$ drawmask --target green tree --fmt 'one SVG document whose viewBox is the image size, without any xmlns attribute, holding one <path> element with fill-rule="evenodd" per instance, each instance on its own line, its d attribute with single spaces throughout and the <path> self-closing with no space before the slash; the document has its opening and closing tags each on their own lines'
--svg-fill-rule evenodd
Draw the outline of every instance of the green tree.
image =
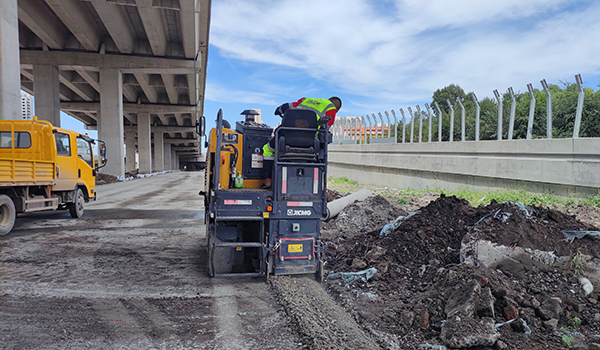
<svg viewBox="0 0 600 350">
<path fill-rule="evenodd" d="M 461 108 L 455 99 L 460 98 L 465 108 L 466 124 L 466 140 L 475 140 L 475 118 L 476 110 L 471 93 L 467 93 L 458 85 L 452 84 L 435 91 L 432 97 L 432 109 L 434 116 L 432 127 L 432 139 L 437 141 L 437 127 L 441 116 L 442 124 L 442 141 L 449 141 L 450 119 L 450 109 L 447 100 L 451 102 L 454 107 L 455 114 L 453 132 L 453 140 L 461 140 Z M 573 134 L 578 96 L 578 86 L 564 81 L 562 87 L 553 84 L 549 86 L 549 91 L 552 97 L 552 133 L 554 138 L 571 138 Z M 585 96 L 579 137 L 600 137 L 600 89 L 595 91 L 590 88 L 584 88 Z M 497 140 L 498 106 L 495 98 L 486 97 L 479 102 L 481 110 L 480 121 L 480 140 Z M 526 139 L 527 133 L 531 98 L 528 92 L 516 92 L 515 97 L 515 114 L 513 134 L 513 139 Z M 547 115 L 546 96 L 545 92 L 535 88 L 533 93 L 536 100 L 532 129 L 532 138 L 546 138 Z M 512 102 L 508 93 L 503 93 L 502 98 L 502 139 L 508 139 L 511 106 Z M 427 124 L 425 115 L 423 133 L 425 142 L 427 135 Z M 440 117 L 435 107 L 437 101 L 442 112 Z M 418 128 L 415 132 L 418 141 Z"/>
</svg>

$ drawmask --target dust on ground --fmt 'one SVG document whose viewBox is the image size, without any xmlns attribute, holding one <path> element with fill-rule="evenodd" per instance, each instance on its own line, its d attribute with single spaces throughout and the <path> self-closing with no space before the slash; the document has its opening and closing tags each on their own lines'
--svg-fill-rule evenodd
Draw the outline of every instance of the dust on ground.
<svg viewBox="0 0 600 350">
<path fill-rule="evenodd" d="M 384 191 L 373 191 L 377 194 L 363 202 L 356 202 L 342 211 L 339 216 L 322 224 L 323 239 L 325 246 L 326 274 L 333 272 L 356 272 L 375 267 L 378 272 L 367 282 L 358 280 L 348 284 L 338 279 L 325 281 L 324 286 L 333 297 L 350 312 L 367 331 L 383 340 L 382 348 L 418 349 L 437 348 L 510 349 L 562 349 L 566 347 L 585 349 L 600 349 L 600 305 L 596 291 L 586 295 L 579 278 L 587 274 L 582 257 L 600 258 L 600 242 L 586 237 L 567 243 L 562 231 L 596 231 L 600 209 L 593 207 L 532 207 L 509 203 L 500 204 L 494 201 L 490 205 L 474 208 L 464 199 L 430 194 L 421 199 L 400 205 L 383 197 Z M 508 259 L 492 268 L 461 263 L 461 249 L 464 243 L 473 240 L 486 240 L 501 246 L 549 252 L 565 257 L 568 264 L 561 266 L 513 263 Z M 381 229 L 396 219 L 418 210 L 416 214 L 402 222 L 397 229 L 385 236 L 380 236 Z M 502 324 L 512 319 L 511 324 Z"/>
</svg>

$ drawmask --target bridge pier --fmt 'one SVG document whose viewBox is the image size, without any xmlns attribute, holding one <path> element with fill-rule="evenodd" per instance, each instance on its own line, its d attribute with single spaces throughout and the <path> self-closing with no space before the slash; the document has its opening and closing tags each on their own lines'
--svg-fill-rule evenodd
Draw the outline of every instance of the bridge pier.
<svg viewBox="0 0 600 350">
<path fill-rule="evenodd" d="M 35 115 L 40 119 L 48 121 L 54 126 L 61 127 L 60 110 L 60 94 L 59 71 L 57 66 L 51 65 L 34 65 L 33 67 L 34 85 L 34 95 Z"/>
<path fill-rule="evenodd" d="M 150 116 L 148 112 L 139 112 L 137 118 L 138 145 L 139 161 L 139 172 L 143 174 L 152 172 L 151 131 L 151 123 Z"/>
<path fill-rule="evenodd" d="M 171 165 L 172 162 L 171 159 L 172 154 L 171 149 L 171 143 L 165 142 L 164 143 L 164 170 L 172 170 Z"/>
<path fill-rule="evenodd" d="M 20 106 L 20 67 L 19 44 L 18 21 L 18 11 L 17 0 L 2 0 L 2 11 L 0 11 L 0 119 L 21 119 Z"/>
<path fill-rule="evenodd" d="M 126 157 L 126 171 L 131 172 L 136 170 L 136 136 L 135 132 L 131 131 L 126 131 L 125 135 Z"/>
<path fill-rule="evenodd" d="M 107 147 L 107 166 L 103 168 L 103 172 L 108 174 L 122 177 L 124 174 L 124 138 L 123 115 L 123 93 L 122 74 L 120 70 L 112 68 L 100 68 L 100 110 L 102 121 L 98 117 L 99 122 L 98 133 L 100 138 L 110 147 Z"/>
<path fill-rule="evenodd" d="M 164 143 L 164 132 L 160 131 L 153 131 L 154 137 L 154 171 L 159 172 L 164 170 L 164 154 L 165 150 Z"/>
</svg>

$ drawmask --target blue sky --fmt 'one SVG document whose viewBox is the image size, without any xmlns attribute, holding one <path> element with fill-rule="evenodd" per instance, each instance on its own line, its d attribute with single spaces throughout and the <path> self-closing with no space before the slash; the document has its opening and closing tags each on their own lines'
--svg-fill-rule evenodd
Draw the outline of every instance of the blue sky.
<svg viewBox="0 0 600 350">
<path fill-rule="evenodd" d="M 600 0 L 505 0 L 501 1 L 473 0 L 306 0 L 213 0 L 205 104 L 207 128 L 213 127 L 218 108 L 223 108 L 225 117 L 232 123 L 241 119 L 240 112 L 245 109 L 257 108 L 262 110 L 263 121 L 274 127 L 280 118 L 272 114 L 277 105 L 304 97 L 322 97 L 339 96 L 344 101 L 340 116 L 357 116 L 430 103 L 433 91 L 453 83 L 476 93 L 479 99 L 492 96 L 495 89 L 501 92 L 512 86 L 515 91 L 526 91 L 528 82 L 541 90 L 540 79 L 559 85 L 561 81 L 575 82 L 574 75 L 581 73 L 585 86 L 597 89 L 600 82 Z M 72 118 L 65 117 L 62 125 L 70 128 Z"/>
<path fill-rule="evenodd" d="M 505 91 L 511 85 L 515 91 L 527 91 L 527 82 L 541 89 L 540 80 L 545 79 L 550 83 L 575 82 L 574 75 L 581 73 L 585 86 L 597 89 L 600 81 L 600 20 L 600 1 L 544 0 L 508 0 L 498 1 L 464 0 L 308 0 L 301 2 L 289 0 L 213 0 L 205 110 L 206 121 L 211 126 L 220 107 L 229 121 L 240 120 L 240 111 L 256 107 L 262 110 L 263 120 L 272 126 L 280 119 L 272 113 L 279 104 L 296 100 L 304 96 L 325 98 L 336 95 L 344 101 L 340 116 L 357 116 L 423 104 L 430 101 L 434 91 L 453 83 L 476 93 L 479 99 L 493 96 L 493 90 Z"/>
</svg>

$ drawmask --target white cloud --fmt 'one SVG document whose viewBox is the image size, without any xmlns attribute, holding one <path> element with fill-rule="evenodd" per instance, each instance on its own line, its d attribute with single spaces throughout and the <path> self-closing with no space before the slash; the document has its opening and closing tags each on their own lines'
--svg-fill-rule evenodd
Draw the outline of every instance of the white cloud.
<svg viewBox="0 0 600 350">
<path fill-rule="evenodd" d="M 228 102 L 235 101 L 241 103 L 269 105 L 275 105 L 276 103 L 271 94 L 260 92 L 251 92 L 232 89 L 209 82 L 207 82 L 206 91 L 206 100 L 214 102 Z"/>
<path fill-rule="evenodd" d="M 387 1 L 342 0 L 270 1 L 221 0 L 213 2 L 213 16 L 211 24 L 211 43 L 226 57 L 301 69 L 314 78 L 336 83 L 341 91 L 392 104 L 428 100 L 434 90 L 455 82 L 480 96 L 490 96 L 493 89 L 502 91 L 511 85 L 517 90 L 525 90 L 528 82 L 538 83 L 544 78 L 549 80 L 571 78 L 576 74 L 599 74 L 600 47 L 596 43 L 600 33 L 600 3 L 596 1 L 548 0 L 515 0 L 493 1 L 469 0 L 407 0 Z M 241 94 L 245 98 L 268 101 L 268 95 L 253 93 L 251 97 Z"/>
</svg>

